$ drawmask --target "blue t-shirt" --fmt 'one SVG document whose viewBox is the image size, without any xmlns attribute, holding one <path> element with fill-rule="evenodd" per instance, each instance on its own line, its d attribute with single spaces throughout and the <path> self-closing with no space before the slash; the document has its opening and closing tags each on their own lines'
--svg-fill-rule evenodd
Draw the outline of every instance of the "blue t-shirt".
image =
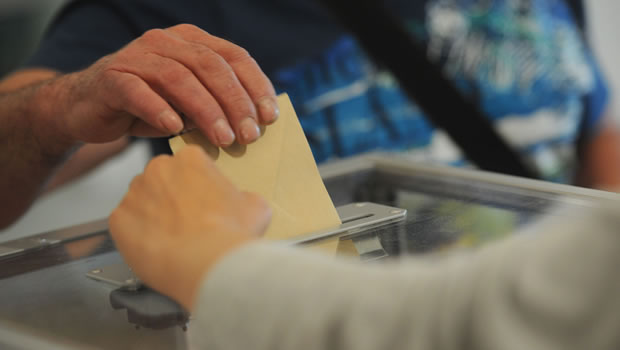
<svg viewBox="0 0 620 350">
<path fill-rule="evenodd" d="M 371 62 L 355 40 L 313 0 L 217 0 L 210 1 L 188 0 L 172 2 L 160 0 L 76 1 L 65 9 L 51 27 L 39 50 L 29 62 L 28 66 L 44 66 L 66 72 L 86 67 L 101 56 L 115 51 L 148 29 L 166 27 L 181 23 L 192 23 L 216 35 L 232 41 L 247 49 L 270 77 L 277 90 L 290 94 L 317 162 L 379 149 L 406 152 L 412 159 L 458 165 L 466 164 L 465 158 L 445 133 L 434 128 L 416 105 L 405 96 L 392 76 Z M 583 117 L 590 128 L 594 128 L 601 118 L 606 104 L 607 92 L 594 58 L 583 41 L 573 15 L 563 0 L 528 1 L 444 0 L 407 1 L 392 0 L 385 3 L 394 8 L 413 37 L 425 45 L 429 57 L 443 66 L 443 71 L 467 98 L 474 100 L 493 121 L 499 133 L 532 165 L 548 180 L 567 182 L 571 180 L 576 161 L 576 140 Z"/>
</svg>

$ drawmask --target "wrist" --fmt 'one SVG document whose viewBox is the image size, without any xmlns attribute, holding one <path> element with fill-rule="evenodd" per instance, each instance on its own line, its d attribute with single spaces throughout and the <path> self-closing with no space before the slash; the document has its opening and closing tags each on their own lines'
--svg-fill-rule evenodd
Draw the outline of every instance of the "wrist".
<svg viewBox="0 0 620 350">
<path fill-rule="evenodd" d="M 197 300 L 201 287 L 210 276 L 219 264 L 224 260 L 232 256 L 242 248 L 259 241 L 255 238 L 239 236 L 234 239 L 226 240 L 226 243 L 218 242 L 214 242 L 210 240 L 204 242 L 204 244 L 197 244 L 196 247 L 210 247 L 216 247 L 216 249 L 207 249 L 206 253 L 194 268 L 184 270 L 189 273 L 186 288 L 181 288 L 172 295 L 176 300 L 188 310 L 193 310 Z M 178 283 L 179 286 L 184 285 L 183 283 Z"/>
<path fill-rule="evenodd" d="M 34 141 L 42 156 L 54 160 L 63 158 L 79 147 L 80 141 L 74 138 L 67 132 L 65 119 L 70 114 L 71 99 L 70 76 L 61 76 L 40 83 L 32 87 L 32 102 L 29 106 L 30 111 L 25 115 L 30 118 L 29 123 L 32 129 L 32 133 Z"/>
</svg>

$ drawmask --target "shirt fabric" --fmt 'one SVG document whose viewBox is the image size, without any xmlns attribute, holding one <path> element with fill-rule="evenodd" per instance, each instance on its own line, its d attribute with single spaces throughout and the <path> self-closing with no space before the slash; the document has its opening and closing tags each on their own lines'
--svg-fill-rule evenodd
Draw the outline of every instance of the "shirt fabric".
<svg viewBox="0 0 620 350">
<path fill-rule="evenodd" d="M 85 68 L 101 56 L 114 52 L 150 28 L 162 28 L 181 23 L 191 23 L 246 48 L 266 72 L 279 92 L 287 92 L 291 97 L 317 162 L 375 150 L 404 151 L 416 160 L 462 165 L 467 163 L 462 154 L 445 133 L 432 127 L 418 107 L 407 98 L 393 77 L 370 61 L 357 42 L 313 0 L 268 0 L 259 2 L 246 0 L 188 0 L 173 2 L 161 0 L 84 0 L 72 2 L 55 21 L 28 66 L 43 66 L 67 72 Z M 442 66 L 444 73 L 467 98 L 474 100 L 493 122 L 498 132 L 547 180 L 570 183 L 576 166 L 576 142 L 581 124 L 595 130 L 606 107 L 607 90 L 592 54 L 583 40 L 573 14 L 563 0 L 527 1 L 440 0 L 410 1 L 391 0 L 387 2 L 415 39 L 423 43 L 430 58 Z"/>
</svg>

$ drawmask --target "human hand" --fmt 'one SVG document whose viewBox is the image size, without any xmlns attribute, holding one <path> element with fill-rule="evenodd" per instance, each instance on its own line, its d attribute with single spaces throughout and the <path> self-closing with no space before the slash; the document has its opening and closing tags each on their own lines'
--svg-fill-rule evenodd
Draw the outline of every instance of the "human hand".
<svg viewBox="0 0 620 350">
<path fill-rule="evenodd" d="M 219 259 L 236 248 L 264 234 L 271 217 L 271 212 L 265 201 L 257 195 L 239 191 L 216 169 L 214 163 L 201 148 L 189 145 L 174 156 L 159 156 L 149 163 L 144 173 L 134 179 L 126 196 L 109 218 L 109 229 L 118 249 L 140 279 L 153 288 L 173 298 L 190 310 L 202 279 Z"/>
<path fill-rule="evenodd" d="M 243 144 L 251 143 L 261 135 L 257 124 L 271 124 L 279 115 L 273 86 L 252 57 L 243 49 L 225 40 L 215 37 L 192 25 L 182 24 L 166 29 L 156 29 L 148 31 L 116 53 L 104 57 L 85 70 L 65 76 L 59 79 L 68 88 L 67 97 L 69 101 L 61 116 L 64 130 L 69 138 L 86 142 L 104 142 L 116 139 L 125 134 L 140 136 L 165 136 L 180 132 L 185 125 L 177 112 L 181 112 L 217 146 L 228 146 L 236 139 Z"/>
</svg>

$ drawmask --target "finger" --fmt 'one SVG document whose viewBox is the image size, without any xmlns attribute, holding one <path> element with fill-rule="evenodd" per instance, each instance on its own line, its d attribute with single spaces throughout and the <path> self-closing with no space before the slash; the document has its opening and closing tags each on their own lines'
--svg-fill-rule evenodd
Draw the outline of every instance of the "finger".
<svg viewBox="0 0 620 350">
<path fill-rule="evenodd" d="M 129 130 L 129 134 L 132 136 L 150 138 L 154 138 L 170 136 L 170 132 L 164 132 L 139 119 L 135 119 Z"/>
<path fill-rule="evenodd" d="M 146 82 L 137 76 L 130 73 L 110 70 L 107 74 L 105 79 L 112 85 L 111 93 L 108 98 L 108 102 L 113 109 L 126 112 L 144 121 L 153 127 L 168 135 L 180 132 L 183 128 L 182 120 L 166 101 L 154 91 L 150 87 Z"/>
<path fill-rule="evenodd" d="M 237 76 L 253 101 L 258 111 L 259 119 L 260 123 L 265 124 L 271 124 L 276 121 L 280 113 L 274 89 L 267 77 L 262 71 L 256 62 L 252 57 L 241 57 L 238 59 L 230 58 L 224 57 L 231 65 Z"/>
<path fill-rule="evenodd" d="M 155 157 L 149 161 L 145 168 L 144 173 L 144 178 L 149 178 L 153 176 L 152 173 L 158 174 L 168 170 L 172 161 L 173 157 L 166 154 L 162 154 Z"/>
<path fill-rule="evenodd" d="M 141 65 L 130 68 L 137 75 L 141 77 L 158 93 L 175 106 L 175 108 L 191 118 L 199 129 L 207 136 L 212 143 L 218 146 L 228 146 L 234 142 L 235 136 L 220 105 L 194 74 L 191 70 L 176 60 L 157 53 L 145 54 Z M 178 47 L 171 51 L 183 50 L 183 47 Z"/>
<path fill-rule="evenodd" d="M 219 108 L 221 112 L 214 117 L 213 114 L 206 118 L 200 115 L 188 115 L 195 121 L 197 126 L 209 136 L 209 132 L 204 129 L 206 124 L 219 130 L 221 135 L 226 130 L 230 130 L 224 122 L 228 120 L 230 125 L 235 132 L 238 140 L 242 143 L 248 143 L 259 137 L 260 133 L 256 121 L 256 112 L 254 106 L 228 64 L 218 55 L 213 51 L 200 45 L 188 43 L 172 33 L 161 30 L 149 30 L 138 40 L 151 52 L 161 57 L 165 57 L 183 66 L 194 75 L 211 95 L 211 100 L 203 100 L 203 105 L 208 108 Z M 131 69 L 148 69 L 148 63 L 143 62 L 139 67 L 132 66 Z M 157 76 L 160 68 L 149 67 L 151 71 Z M 213 118 L 217 119 L 218 123 L 213 125 Z M 167 83 L 168 89 L 175 88 Z M 210 138 L 213 143 L 218 144 L 215 140 Z M 179 71 L 176 67 L 178 74 L 184 74 Z M 150 58 L 152 63 L 158 63 Z M 177 108 L 181 109 L 180 104 Z"/>
<path fill-rule="evenodd" d="M 216 168 L 213 160 L 201 146 L 189 144 L 181 149 L 175 156 L 178 161 L 183 163 L 198 167 L 199 171 L 206 171 L 208 176 L 218 176 L 223 177 Z"/>
<path fill-rule="evenodd" d="M 215 36 L 211 36 L 211 47 L 219 54 L 230 64 L 241 83 L 246 90 L 256 107 L 259 113 L 259 119 L 262 124 L 270 124 L 276 121 L 279 116 L 279 110 L 275 93 L 275 89 L 268 78 L 261 69 L 255 59 L 248 54 L 245 50 L 236 45 Z"/>
<path fill-rule="evenodd" d="M 249 95 L 259 112 L 260 122 L 266 124 L 272 123 L 279 117 L 279 111 L 275 94 L 275 89 L 268 78 L 261 69 L 255 60 L 242 48 L 224 39 L 209 34 L 205 31 L 195 26 L 183 24 L 166 29 L 179 35 L 185 40 L 203 45 L 212 49 L 226 60 L 230 65 L 241 83 Z"/>
<path fill-rule="evenodd" d="M 145 238 L 144 234 L 150 234 L 149 230 L 145 230 L 143 224 L 130 212 L 125 209 L 122 204 L 114 210 L 108 219 L 109 232 L 113 239 L 116 247 L 133 271 L 137 274 L 139 278 L 147 283 L 151 281 L 154 271 L 148 267 L 152 266 L 151 262 L 161 255 L 162 246 L 169 246 L 160 241 L 166 238 L 161 236 Z"/>
<path fill-rule="evenodd" d="M 204 163 L 207 167 L 212 167 L 214 164 L 213 160 L 209 157 L 202 147 L 192 144 L 190 144 L 180 150 L 175 156 L 176 158 L 186 162 L 195 163 Z"/>
<path fill-rule="evenodd" d="M 174 50 L 171 57 L 182 62 L 190 68 L 213 95 L 225 112 L 241 144 L 246 144 L 252 142 L 260 136 L 260 131 L 258 127 L 259 118 L 255 103 L 242 83 L 233 68 L 225 59 L 203 42 L 192 40 L 185 40 L 182 35 L 182 31 L 177 26 L 168 32 L 175 34 L 179 45 L 192 48 L 191 53 L 186 50 Z M 249 56 L 245 50 L 239 48 L 248 58 Z"/>
<path fill-rule="evenodd" d="M 212 192 L 223 193 L 223 195 L 230 195 L 238 193 L 239 191 L 235 185 L 217 169 L 213 160 L 205 151 L 202 147 L 195 145 L 188 145 L 183 148 L 174 156 L 182 165 L 179 166 L 187 165 L 200 173 L 200 176 L 206 180 L 200 183 L 210 187 Z"/>
<path fill-rule="evenodd" d="M 164 154 L 152 159 L 146 166 L 144 172 L 144 188 L 136 194 L 143 202 L 139 204 L 145 211 L 151 215 L 160 211 L 160 204 L 168 202 L 177 195 L 179 184 L 184 182 L 179 174 L 183 175 L 183 170 L 176 165 L 172 156 Z"/>
</svg>

